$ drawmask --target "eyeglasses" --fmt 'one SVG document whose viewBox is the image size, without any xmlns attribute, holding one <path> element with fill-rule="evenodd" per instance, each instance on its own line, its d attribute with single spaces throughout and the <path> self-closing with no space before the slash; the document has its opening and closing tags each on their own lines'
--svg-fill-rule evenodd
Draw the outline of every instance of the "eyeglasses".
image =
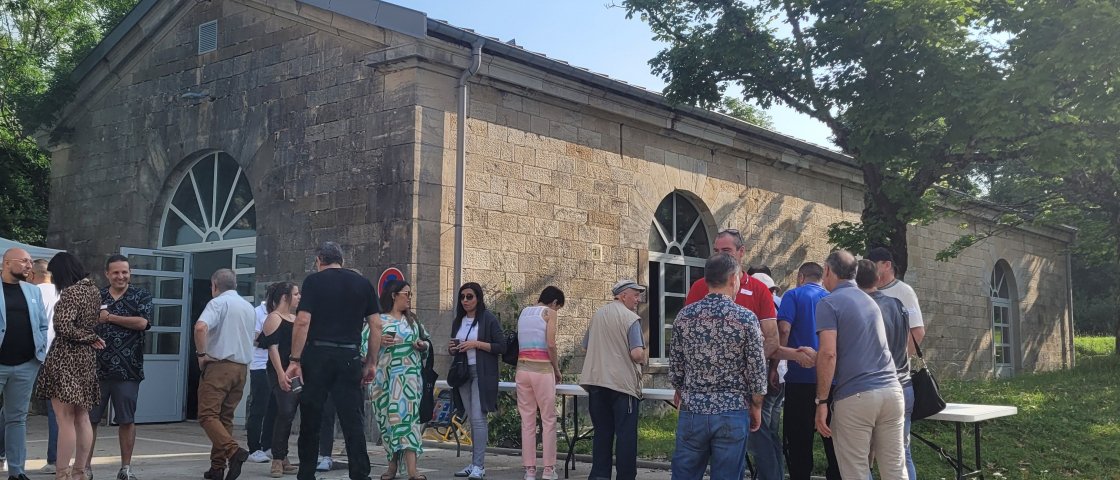
<svg viewBox="0 0 1120 480">
<path fill-rule="evenodd" d="M 407 296 L 411 298 L 412 296 L 412 292 L 410 291 L 399 291 L 401 292 L 396 292 L 396 294 L 406 295 Z"/>
<path fill-rule="evenodd" d="M 717 233 L 717 237 L 718 236 L 726 234 L 735 236 L 742 239 L 741 233 L 738 229 L 728 228 Z"/>
<path fill-rule="evenodd" d="M 476 299 L 474 294 L 467 293 L 469 294 L 461 294 L 459 298 L 460 298 L 461 301 L 468 300 L 472 300 Z"/>
</svg>

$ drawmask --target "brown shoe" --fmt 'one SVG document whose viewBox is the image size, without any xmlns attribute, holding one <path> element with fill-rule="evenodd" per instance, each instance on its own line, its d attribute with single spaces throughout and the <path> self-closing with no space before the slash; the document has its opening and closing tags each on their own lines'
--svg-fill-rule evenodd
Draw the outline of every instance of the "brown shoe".
<svg viewBox="0 0 1120 480">
<path fill-rule="evenodd" d="M 292 475 L 297 474 L 299 469 L 298 466 L 291 464 L 287 458 L 282 460 L 282 468 L 283 474 L 288 475 Z"/>
<path fill-rule="evenodd" d="M 275 459 L 271 461 L 270 476 L 272 478 L 279 478 L 283 477 L 284 473 L 283 462 Z"/>
</svg>

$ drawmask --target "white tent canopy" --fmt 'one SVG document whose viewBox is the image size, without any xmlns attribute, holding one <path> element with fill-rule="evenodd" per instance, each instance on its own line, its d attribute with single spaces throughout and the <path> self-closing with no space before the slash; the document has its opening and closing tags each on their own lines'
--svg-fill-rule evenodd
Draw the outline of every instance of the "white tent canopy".
<svg viewBox="0 0 1120 480">
<path fill-rule="evenodd" d="M 25 244 L 0 237 L 0 252 L 6 251 L 11 248 L 20 248 L 28 251 L 33 259 L 50 259 L 57 253 L 64 251 Z"/>
</svg>

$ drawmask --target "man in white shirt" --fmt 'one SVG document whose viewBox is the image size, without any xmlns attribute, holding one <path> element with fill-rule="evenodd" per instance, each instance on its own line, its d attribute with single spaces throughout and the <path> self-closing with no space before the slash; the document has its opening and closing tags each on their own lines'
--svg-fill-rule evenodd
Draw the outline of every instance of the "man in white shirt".
<svg viewBox="0 0 1120 480">
<path fill-rule="evenodd" d="M 236 275 L 231 269 L 220 269 L 211 276 L 212 298 L 194 326 L 194 338 L 201 375 L 198 390 L 198 412 L 199 422 L 212 443 L 210 479 L 234 480 L 239 477 L 244 463 L 248 460 L 249 452 L 240 447 L 232 435 L 232 422 L 236 408 L 242 398 L 246 380 L 248 364 L 252 361 L 252 339 L 256 318 L 253 306 L 243 299 L 236 290 Z"/>
<path fill-rule="evenodd" d="M 874 262 L 878 269 L 879 280 L 876 286 L 878 290 L 885 295 L 901 301 L 909 318 L 909 323 L 911 338 L 908 349 L 912 356 L 915 352 L 914 343 L 920 344 L 923 340 L 925 333 L 924 321 L 917 297 L 912 287 L 896 277 L 894 266 L 893 256 L 889 250 L 883 247 L 876 247 L 869 251 L 866 258 Z"/>
<path fill-rule="evenodd" d="M 45 259 L 37 259 L 33 261 L 31 276 L 28 278 L 31 283 L 36 284 L 41 291 L 43 302 L 48 320 L 47 341 L 47 349 L 49 350 L 55 335 L 53 323 L 53 314 L 55 305 L 59 298 L 59 293 L 51 280 L 51 276 L 47 268 L 49 261 Z M 56 472 L 56 452 L 58 429 L 56 418 L 51 402 L 47 400 L 46 404 L 48 415 L 48 431 L 47 464 L 39 470 L 42 474 L 52 474 Z"/>
</svg>

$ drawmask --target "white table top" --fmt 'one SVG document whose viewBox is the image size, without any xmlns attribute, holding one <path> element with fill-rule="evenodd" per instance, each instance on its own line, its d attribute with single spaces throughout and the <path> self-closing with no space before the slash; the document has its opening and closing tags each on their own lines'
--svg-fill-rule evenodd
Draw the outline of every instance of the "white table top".
<svg viewBox="0 0 1120 480">
<path fill-rule="evenodd" d="M 969 423 L 983 421 L 1017 414 L 1017 408 L 1013 406 L 967 404 L 948 403 L 945 409 L 941 412 L 927 419 L 934 420 Z M 672 401 L 675 391 L 672 389 L 644 388 L 642 397 L 649 400 Z M 581 386 L 572 384 L 560 384 L 556 386 L 557 395 L 586 397 L 587 393 Z M 499 382 L 499 391 L 516 392 L 516 384 L 512 382 Z M 450 387 L 443 379 L 436 382 L 437 388 L 445 389 Z"/>
<path fill-rule="evenodd" d="M 931 420 L 935 420 L 970 423 L 971 422 L 977 422 L 1001 417 L 1017 415 L 1017 407 L 1011 406 L 967 404 L 948 403 L 945 409 L 941 412 L 927 418 Z"/>
</svg>

